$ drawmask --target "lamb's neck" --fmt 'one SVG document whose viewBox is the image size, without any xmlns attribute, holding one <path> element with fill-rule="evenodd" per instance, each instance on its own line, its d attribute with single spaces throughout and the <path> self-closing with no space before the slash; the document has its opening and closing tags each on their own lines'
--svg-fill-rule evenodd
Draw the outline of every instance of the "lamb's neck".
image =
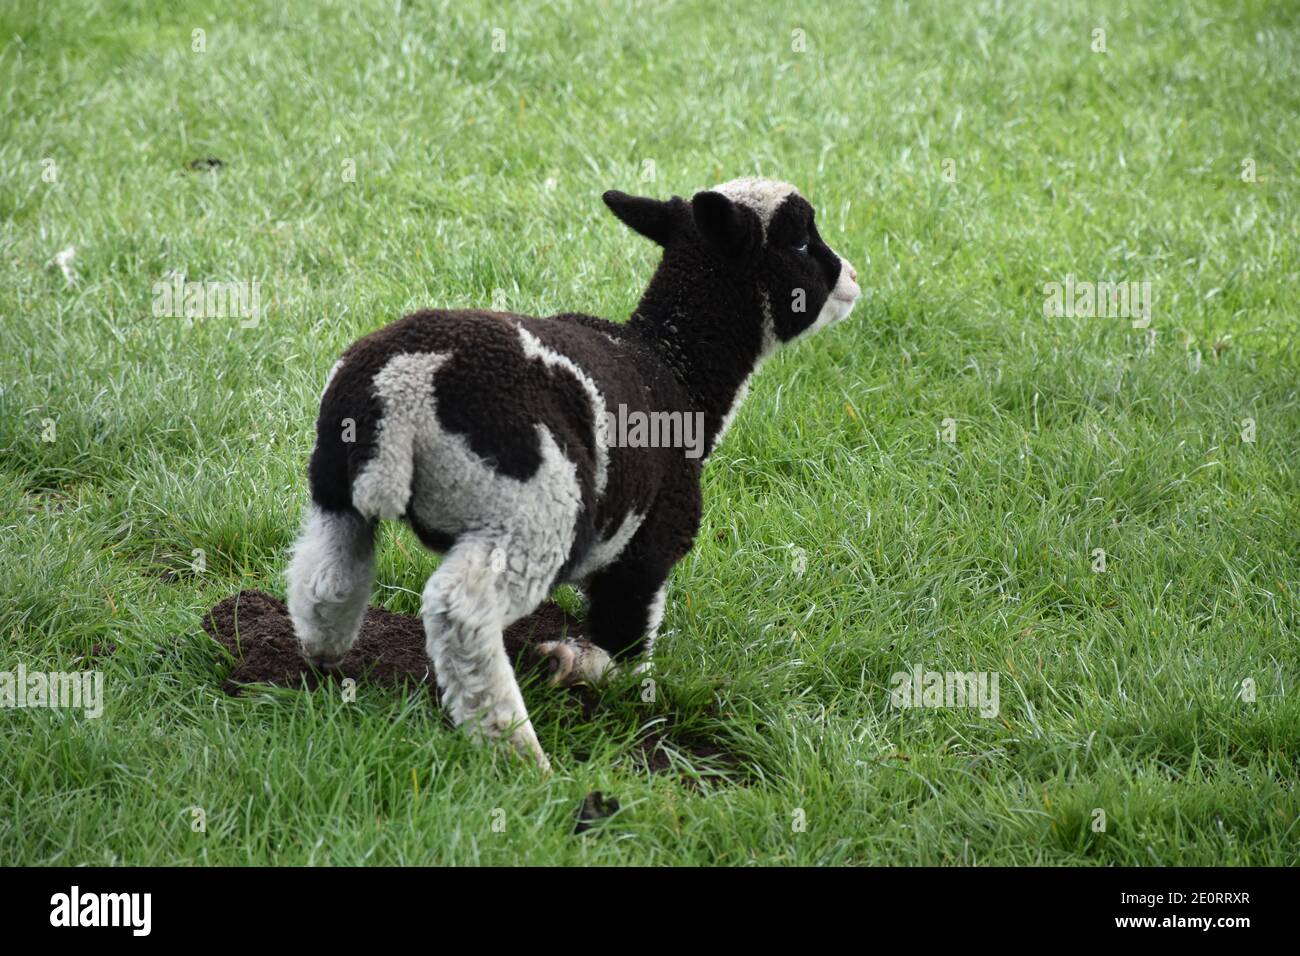
<svg viewBox="0 0 1300 956">
<path fill-rule="evenodd" d="M 710 453 L 746 395 L 750 377 L 758 369 L 767 350 L 762 331 L 766 326 L 757 296 L 750 298 L 741 293 L 726 295 L 713 288 L 707 296 L 660 294 L 653 282 L 627 326 L 647 344 L 658 359 L 671 370 L 694 406 L 683 411 L 703 412 L 707 439 L 705 453 Z"/>
</svg>

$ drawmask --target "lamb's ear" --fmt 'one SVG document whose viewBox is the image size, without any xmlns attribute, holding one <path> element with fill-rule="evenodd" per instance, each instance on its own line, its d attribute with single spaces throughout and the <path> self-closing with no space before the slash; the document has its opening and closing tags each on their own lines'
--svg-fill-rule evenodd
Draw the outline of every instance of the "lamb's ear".
<svg viewBox="0 0 1300 956">
<path fill-rule="evenodd" d="M 634 196 L 615 190 L 609 190 L 602 195 L 603 200 L 616 217 L 631 229 L 662 246 L 671 240 L 679 228 L 679 216 L 682 200 L 675 198 L 669 201 Z"/>
<path fill-rule="evenodd" d="M 715 191 L 703 191 L 695 194 L 691 203 L 696 226 L 700 233 L 727 255 L 740 256 L 748 254 L 761 244 L 761 225 L 755 212 L 747 207 L 735 203 L 724 195 Z"/>
</svg>

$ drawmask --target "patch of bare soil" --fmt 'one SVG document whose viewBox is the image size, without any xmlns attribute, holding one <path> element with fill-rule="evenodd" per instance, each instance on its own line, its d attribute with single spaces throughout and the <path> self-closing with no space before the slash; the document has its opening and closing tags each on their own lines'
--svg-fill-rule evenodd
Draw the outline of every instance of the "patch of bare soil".
<svg viewBox="0 0 1300 956">
<path fill-rule="evenodd" d="M 369 607 L 357 641 L 335 670 L 321 671 L 304 661 L 284 602 L 259 590 L 244 590 L 219 602 L 203 618 L 203 629 L 233 656 L 235 663 L 222 685 L 225 692 L 237 697 L 247 684 L 263 684 L 298 689 L 346 679 L 396 689 L 424 686 L 435 703 L 439 700 L 434 670 L 425 653 L 425 633 L 421 618 Z M 741 760 L 716 741 L 677 737 L 661 724 L 638 740 L 632 758 L 652 773 L 676 773 L 674 753 L 722 771 L 739 767 Z M 520 675 L 548 665 L 533 645 L 565 635 L 585 637 L 583 623 L 549 600 L 527 617 L 510 626 L 504 636 L 506 649 Z M 588 718 L 598 706 L 599 694 L 586 687 L 572 688 Z M 606 816 L 587 806 L 588 821 Z"/>
<path fill-rule="evenodd" d="M 436 702 L 438 693 L 434 672 L 425 652 L 425 633 L 421 618 L 369 607 L 358 640 L 334 671 L 317 670 L 303 659 L 284 602 L 259 590 L 245 590 L 216 604 L 204 617 L 204 630 L 231 653 L 236 663 L 222 686 L 232 696 L 240 694 L 243 684 L 264 684 L 294 688 L 315 688 L 323 682 L 348 678 L 392 688 L 425 685 Z M 505 633 L 506 648 L 520 673 L 538 667 L 544 659 L 533 649 L 533 643 L 566 634 L 582 636 L 582 623 L 550 601 L 533 614 L 515 623 Z"/>
</svg>

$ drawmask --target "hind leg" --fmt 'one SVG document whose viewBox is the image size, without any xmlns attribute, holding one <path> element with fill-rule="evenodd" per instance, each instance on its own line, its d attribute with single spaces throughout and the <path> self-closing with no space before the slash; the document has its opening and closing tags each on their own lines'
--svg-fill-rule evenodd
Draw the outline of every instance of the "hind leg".
<svg viewBox="0 0 1300 956">
<path fill-rule="evenodd" d="M 318 667 L 336 666 L 351 647 L 359 631 L 371 591 L 374 567 L 373 525 L 356 512 L 326 511 L 313 505 L 309 511 L 302 531 L 295 545 L 288 571 L 287 607 L 304 656 Z"/>
<path fill-rule="evenodd" d="M 536 736 L 503 643 L 503 628 L 538 604 L 545 593 L 515 575 L 505 566 L 503 550 L 484 540 L 462 539 L 450 549 L 424 589 L 422 607 L 427 637 L 427 648 L 442 694 L 442 704 L 456 725 L 465 725 L 477 742 L 508 737 L 516 751 L 549 772 L 550 764 Z"/>
</svg>

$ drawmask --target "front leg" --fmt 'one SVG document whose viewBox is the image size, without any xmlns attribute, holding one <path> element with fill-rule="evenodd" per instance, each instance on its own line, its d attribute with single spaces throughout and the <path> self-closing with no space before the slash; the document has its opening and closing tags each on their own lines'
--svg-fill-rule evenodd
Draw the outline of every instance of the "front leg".
<svg viewBox="0 0 1300 956">
<path fill-rule="evenodd" d="M 553 661 L 553 684 L 599 683 L 640 654 L 644 658 L 636 667 L 638 672 L 648 668 L 665 607 L 667 583 L 671 569 L 690 549 L 699 526 L 702 504 L 697 480 L 684 480 L 672 493 L 661 498 L 672 506 L 655 508 L 617 559 L 590 575 L 585 590 L 590 603 L 586 623 L 587 639 L 552 642 L 538 647 Z"/>
<path fill-rule="evenodd" d="M 653 653 L 653 647 L 664 613 L 669 567 L 618 562 L 593 576 L 588 591 L 590 602 L 587 626 L 591 641 L 615 660 L 623 663 L 642 655 L 647 664 Z"/>
<path fill-rule="evenodd" d="M 551 660 L 553 685 L 568 686 L 579 683 L 598 684 L 609 678 L 630 660 L 641 654 L 644 658 L 638 669 L 647 667 L 664 611 L 669 568 L 622 559 L 591 576 L 586 591 L 590 602 L 586 622 L 587 639 L 570 638 L 538 645 L 538 649 Z"/>
</svg>

